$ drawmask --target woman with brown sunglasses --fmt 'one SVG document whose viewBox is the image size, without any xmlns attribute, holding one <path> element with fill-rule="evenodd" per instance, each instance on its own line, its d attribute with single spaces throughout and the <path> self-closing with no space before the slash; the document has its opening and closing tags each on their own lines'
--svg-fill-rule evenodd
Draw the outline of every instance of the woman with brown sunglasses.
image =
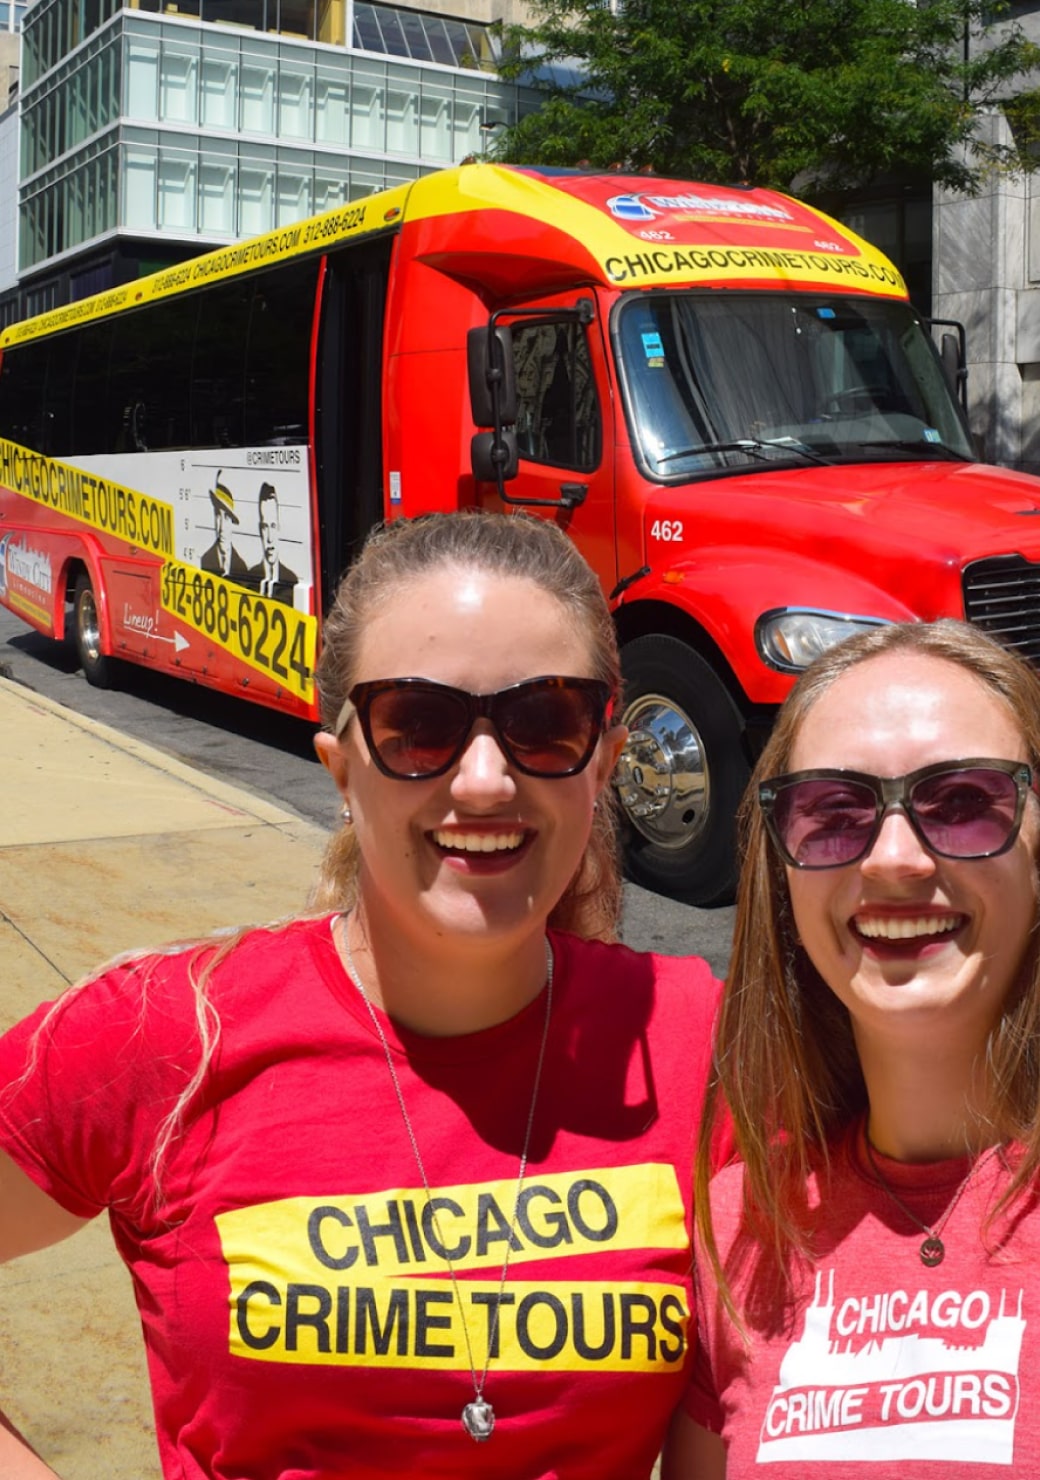
<svg viewBox="0 0 1040 1480">
<path fill-rule="evenodd" d="M 325 727 L 316 745 L 342 796 L 342 824 L 329 847 L 312 916 L 112 967 L 0 1040 L 0 1255 L 51 1242 L 105 1208 L 135 1280 L 147 1344 L 164 1474 L 182 1480 L 367 1480 L 389 1475 L 606 1480 L 648 1476 L 688 1376 L 691 1299 L 691 1165 L 717 991 L 705 962 L 639 956 L 616 943 L 620 899 L 610 778 L 625 732 L 613 717 L 620 678 L 612 622 L 594 575 L 562 532 L 533 518 L 472 514 L 399 521 L 375 533 L 344 581 L 326 625 L 318 678 Z M 6 1479 L 52 1473 L 0 1432 L 0 1471 Z"/>
<path fill-rule="evenodd" d="M 882 627 L 832 650 L 806 672 L 785 705 L 746 797 L 741 820 L 744 857 L 733 957 L 722 1012 L 710 1103 L 731 1108 L 743 1161 L 714 1178 L 704 1140 L 698 1175 L 700 1354 L 684 1417 L 676 1422 L 666 1474 L 672 1480 L 769 1475 L 771 1480 L 1040 1474 L 1040 1433 L 1034 1377 L 1040 1362 L 1040 957 L 1038 953 L 1040 678 L 1025 662 L 966 625 L 945 622 Z"/>
</svg>

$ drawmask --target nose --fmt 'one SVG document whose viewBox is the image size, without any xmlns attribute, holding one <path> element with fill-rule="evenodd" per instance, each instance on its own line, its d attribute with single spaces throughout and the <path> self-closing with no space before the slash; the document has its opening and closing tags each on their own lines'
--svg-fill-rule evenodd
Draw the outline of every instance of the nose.
<svg viewBox="0 0 1040 1480">
<path fill-rule="evenodd" d="M 933 872 L 936 866 L 936 856 L 929 851 L 918 836 L 902 806 L 890 806 L 883 817 L 879 832 L 867 856 L 862 860 L 861 869 L 868 876 L 890 873 L 905 875 L 924 876 Z"/>
<path fill-rule="evenodd" d="M 451 784 L 451 791 L 454 799 L 476 809 L 500 806 L 514 798 L 517 790 L 516 782 L 511 766 L 489 721 L 477 720 L 455 769 Z"/>
</svg>

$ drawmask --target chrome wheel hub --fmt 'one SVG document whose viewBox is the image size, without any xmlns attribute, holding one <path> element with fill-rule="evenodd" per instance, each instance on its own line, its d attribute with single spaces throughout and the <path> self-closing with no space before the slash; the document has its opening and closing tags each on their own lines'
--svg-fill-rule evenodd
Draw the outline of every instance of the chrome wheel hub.
<svg viewBox="0 0 1040 1480">
<path fill-rule="evenodd" d="M 614 783 L 625 816 L 642 835 L 658 846 L 676 849 L 686 846 L 703 829 L 708 817 L 710 798 L 709 780 L 702 741 L 691 719 L 675 704 L 660 695 L 646 694 L 635 701 L 623 716 L 630 733 L 615 770 Z"/>
<path fill-rule="evenodd" d="M 98 660 L 101 655 L 100 630 L 96 604 L 92 591 L 86 590 L 81 594 L 77 619 L 82 646 L 84 651 L 92 662 Z"/>
</svg>

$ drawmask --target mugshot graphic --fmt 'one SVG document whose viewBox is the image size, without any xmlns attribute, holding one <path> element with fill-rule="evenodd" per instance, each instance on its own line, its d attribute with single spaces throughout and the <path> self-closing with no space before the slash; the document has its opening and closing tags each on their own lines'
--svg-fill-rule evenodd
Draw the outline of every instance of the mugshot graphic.
<svg viewBox="0 0 1040 1480">
<path fill-rule="evenodd" d="M 276 489 L 270 482 L 263 482 L 258 497 L 258 516 L 262 558 L 259 564 L 250 568 L 244 579 L 260 593 L 289 605 L 294 604 L 294 590 L 299 577 L 280 559 L 279 542 L 279 504 Z"/>
<path fill-rule="evenodd" d="M 214 542 L 202 555 L 200 565 L 202 570 L 238 581 L 248 580 L 248 566 L 232 544 L 232 526 L 240 522 L 235 512 L 234 499 L 229 489 L 221 481 L 221 472 L 218 471 L 210 496 L 213 512 L 215 536 Z"/>
</svg>

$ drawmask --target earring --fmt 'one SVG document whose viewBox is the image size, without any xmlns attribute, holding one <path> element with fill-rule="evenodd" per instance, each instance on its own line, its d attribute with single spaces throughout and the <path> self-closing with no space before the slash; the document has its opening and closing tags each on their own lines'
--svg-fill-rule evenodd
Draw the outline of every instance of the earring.
<svg viewBox="0 0 1040 1480">
<path fill-rule="evenodd" d="M 352 824 L 352 813 L 348 803 L 344 803 L 341 809 L 341 816 L 344 824 Z"/>
</svg>

